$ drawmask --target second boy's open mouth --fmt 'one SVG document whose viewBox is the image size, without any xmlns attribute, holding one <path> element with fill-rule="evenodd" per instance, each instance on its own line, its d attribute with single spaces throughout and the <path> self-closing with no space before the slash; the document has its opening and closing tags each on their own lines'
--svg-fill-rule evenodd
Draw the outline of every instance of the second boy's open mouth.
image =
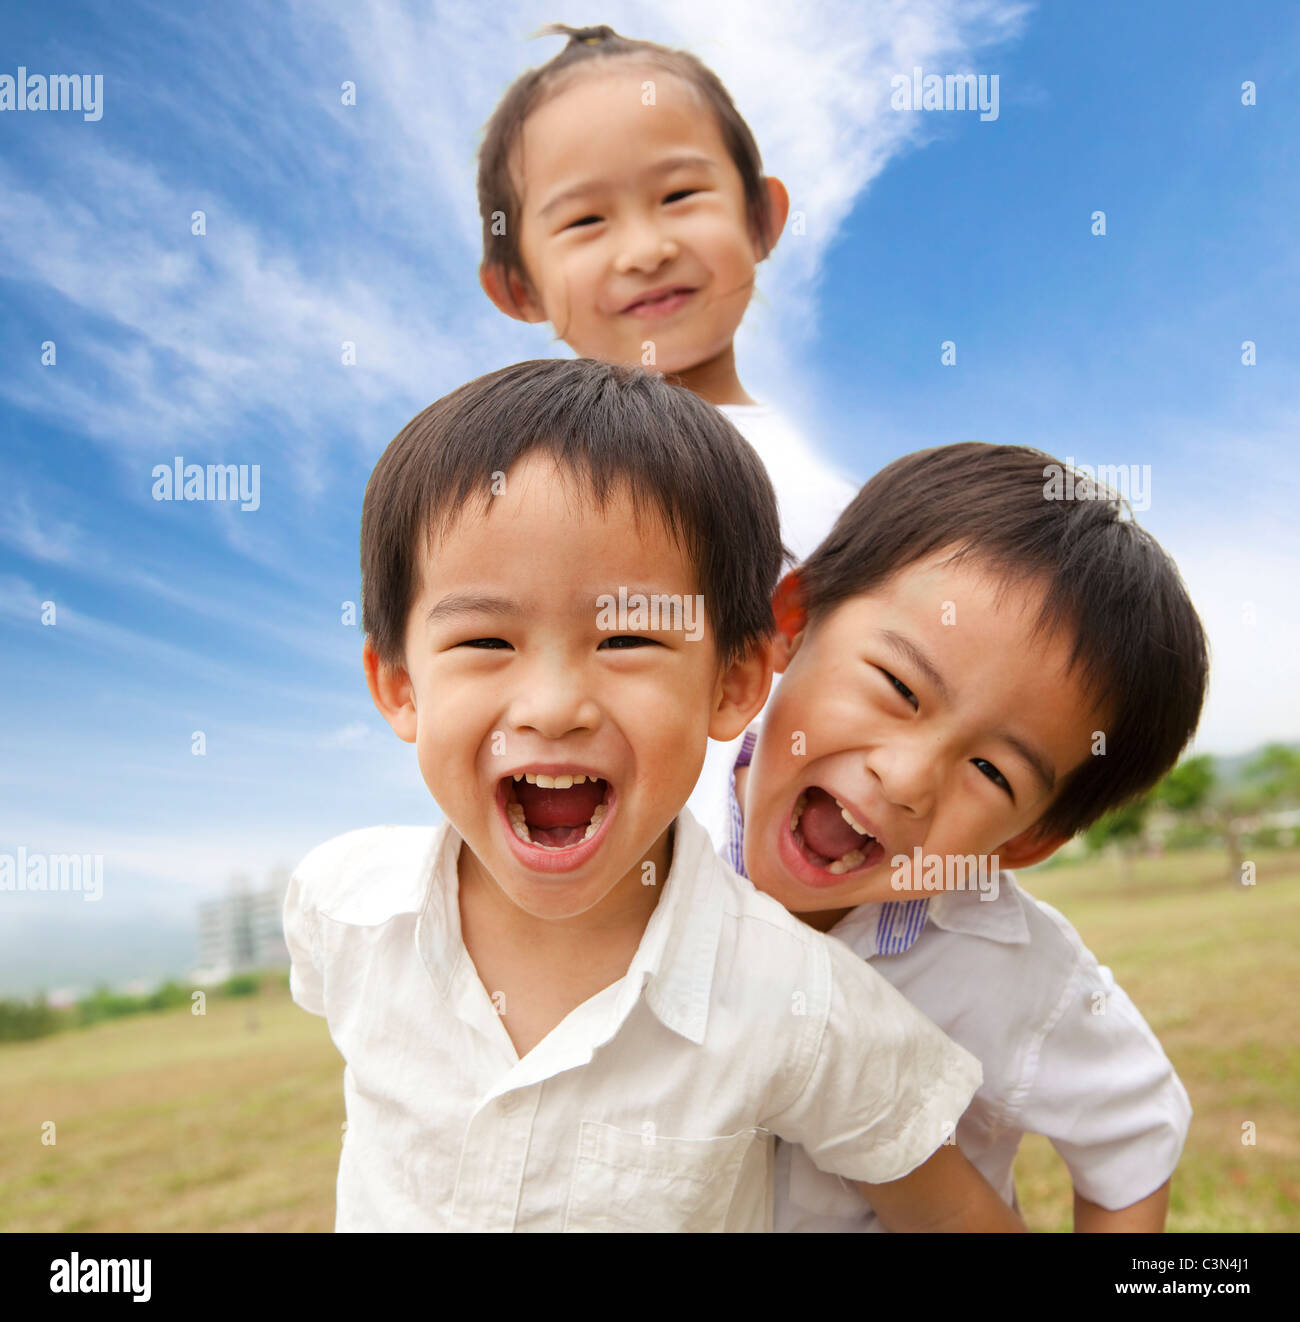
<svg viewBox="0 0 1300 1322">
<path fill-rule="evenodd" d="M 884 844 L 864 824 L 857 820 L 851 808 L 820 786 L 809 786 L 800 792 L 792 808 L 788 824 L 788 837 L 801 861 L 826 876 L 824 884 L 834 884 L 839 878 L 875 867 L 885 856 Z"/>
<path fill-rule="evenodd" d="M 614 798 L 613 787 L 607 780 L 588 771 L 573 770 L 523 771 L 508 773 L 498 785 L 498 797 L 515 852 L 535 866 L 551 869 L 583 863 L 598 847 Z"/>
</svg>

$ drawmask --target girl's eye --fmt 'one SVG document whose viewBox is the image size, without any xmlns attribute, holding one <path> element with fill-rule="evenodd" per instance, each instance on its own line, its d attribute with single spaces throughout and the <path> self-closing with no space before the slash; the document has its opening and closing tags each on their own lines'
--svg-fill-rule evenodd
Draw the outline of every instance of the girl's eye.
<svg viewBox="0 0 1300 1322">
<path fill-rule="evenodd" d="M 665 202 L 671 203 L 676 200 L 690 196 L 699 191 L 694 189 L 678 190 L 672 193 L 665 198 Z"/>
<path fill-rule="evenodd" d="M 626 650 L 643 646 L 657 646 L 658 644 L 653 640 L 638 636 L 626 636 L 620 635 L 603 640 L 598 646 L 598 650 L 608 646 L 609 650 Z"/>
<path fill-rule="evenodd" d="M 919 709 L 919 702 L 914 693 L 889 672 L 878 667 L 900 695 L 915 709 Z"/>
<path fill-rule="evenodd" d="M 1000 771 L 992 764 L 984 759 L 976 758 L 971 761 L 984 774 L 997 785 L 1008 793 L 1014 799 L 1014 795 L 1009 784 Z"/>
<path fill-rule="evenodd" d="M 501 638 L 478 638 L 465 641 L 457 646 L 480 648 L 493 650 L 510 648 L 510 644 Z"/>
</svg>

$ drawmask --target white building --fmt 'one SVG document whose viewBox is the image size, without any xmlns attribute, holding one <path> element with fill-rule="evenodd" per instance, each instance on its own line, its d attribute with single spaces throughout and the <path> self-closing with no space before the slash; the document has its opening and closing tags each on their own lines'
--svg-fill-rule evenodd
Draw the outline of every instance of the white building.
<svg viewBox="0 0 1300 1322">
<path fill-rule="evenodd" d="M 232 877 L 228 894 L 220 899 L 201 903 L 199 907 L 199 947 L 198 962 L 192 976 L 200 986 L 221 981 L 237 973 L 274 967 L 288 967 L 289 959 L 283 936 L 282 912 L 289 879 L 287 870 L 280 869 L 272 874 L 269 884 L 264 889 L 252 890 L 248 876 Z"/>
</svg>

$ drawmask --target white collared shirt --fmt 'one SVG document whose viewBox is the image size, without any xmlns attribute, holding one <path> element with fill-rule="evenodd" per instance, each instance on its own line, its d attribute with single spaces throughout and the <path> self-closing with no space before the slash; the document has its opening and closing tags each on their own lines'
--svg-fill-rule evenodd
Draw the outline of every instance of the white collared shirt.
<svg viewBox="0 0 1300 1322">
<path fill-rule="evenodd" d="M 1087 1200 L 1114 1211 L 1149 1195 L 1169 1178 L 1177 1165 L 1190 1123 L 1191 1103 L 1172 1065 L 1139 1011 L 1061 913 L 1020 889 L 1010 873 L 1000 871 L 997 899 L 983 901 L 975 891 L 930 896 L 925 924 L 912 944 L 899 954 L 875 954 L 880 911 L 903 905 L 864 904 L 848 914 L 831 930 L 983 1064 L 984 1080 L 956 1130 L 957 1141 L 964 1154 L 1008 1203 L 1015 1205 L 1013 1163 L 1024 1133 L 1046 1135 L 1069 1169 L 1074 1189 Z M 883 1228 L 859 1195 L 820 1171 L 797 1147 L 777 1144 L 774 1227 L 780 1231 L 879 1231 Z"/>
<path fill-rule="evenodd" d="M 1141 1014 L 1061 913 L 1019 888 L 1012 873 L 998 871 L 996 897 L 984 900 L 975 890 L 945 892 L 918 899 L 857 905 L 829 933 L 849 947 L 982 1063 L 984 1079 L 955 1133 L 959 1148 L 1004 1199 L 1015 1207 L 1013 1163 L 1025 1132 L 1046 1135 L 1067 1165 L 1074 1187 L 1083 1197 L 1110 1211 L 1126 1207 L 1158 1189 L 1174 1172 L 1188 1131 L 1192 1108 L 1178 1076 Z M 798 1147 L 776 1143 L 774 1228 L 778 1231 L 879 1231 L 885 1229 L 855 1190 L 823 1172 Z M 757 731 L 752 725 L 739 744 L 730 780 L 727 818 L 715 828 L 726 840 L 726 856 L 743 876 L 743 826 L 735 789 L 734 766 L 749 764 Z"/>
<path fill-rule="evenodd" d="M 579 1006 L 520 1060 L 460 938 L 457 869 L 460 838 L 448 822 L 437 828 L 383 827 L 351 832 L 313 849 L 294 872 L 283 910 L 294 1000 L 325 1018 L 345 1062 L 344 1085 L 348 1124 L 339 1167 L 336 1230 L 695 1231 L 772 1229 L 772 1159 L 776 1135 L 797 1143 L 822 1166 L 855 1181 L 884 1182 L 905 1175 L 941 1145 L 980 1082 L 980 1067 L 846 947 L 808 928 L 722 863 L 703 828 L 685 810 L 677 820 L 672 868 L 626 975 Z"/>
</svg>

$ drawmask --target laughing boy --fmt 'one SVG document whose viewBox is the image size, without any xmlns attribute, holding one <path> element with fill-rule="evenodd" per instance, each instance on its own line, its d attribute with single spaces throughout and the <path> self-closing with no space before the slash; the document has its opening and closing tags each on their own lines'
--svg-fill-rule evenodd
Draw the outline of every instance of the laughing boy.
<svg viewBox="0 0 1300 1322">
<path fill-rule="evenodd" d="M 400 738 L 415 745 L 421 775 L 447 820 L 436 828 L 378 826 L 323 843 L 297 867 L 284 908 L 293 997 L 325 1018 L 344 1060 L 348 1125 L 338 1173 L 337 1230 L 771 1230 L 774 1140 L 797 1142 L 820 1168 L 857 1183 L 891 1229 L 1021 1229 L 1020 1222 L 949 1141 L 981 1078 L 980 1066 L 848 949 L 801 922 L 733 873 L 683 806 L 700 771 L 707 739 L 735 738 L 762 706 L 771 682 L 771 596 L 783 558 L 772 486 L 755 454 L 717 409 L 652 373 L 580 359 L 522 363 L 468 383 L 415 417 L 385 451 L 367 485 L 361 533 L 365 671 L 374 702 Z M 703 628 L 684 628 L 685 610 L 610 626 L 609 600 L 683 602 L 701 602 Z"/>
</svg>

